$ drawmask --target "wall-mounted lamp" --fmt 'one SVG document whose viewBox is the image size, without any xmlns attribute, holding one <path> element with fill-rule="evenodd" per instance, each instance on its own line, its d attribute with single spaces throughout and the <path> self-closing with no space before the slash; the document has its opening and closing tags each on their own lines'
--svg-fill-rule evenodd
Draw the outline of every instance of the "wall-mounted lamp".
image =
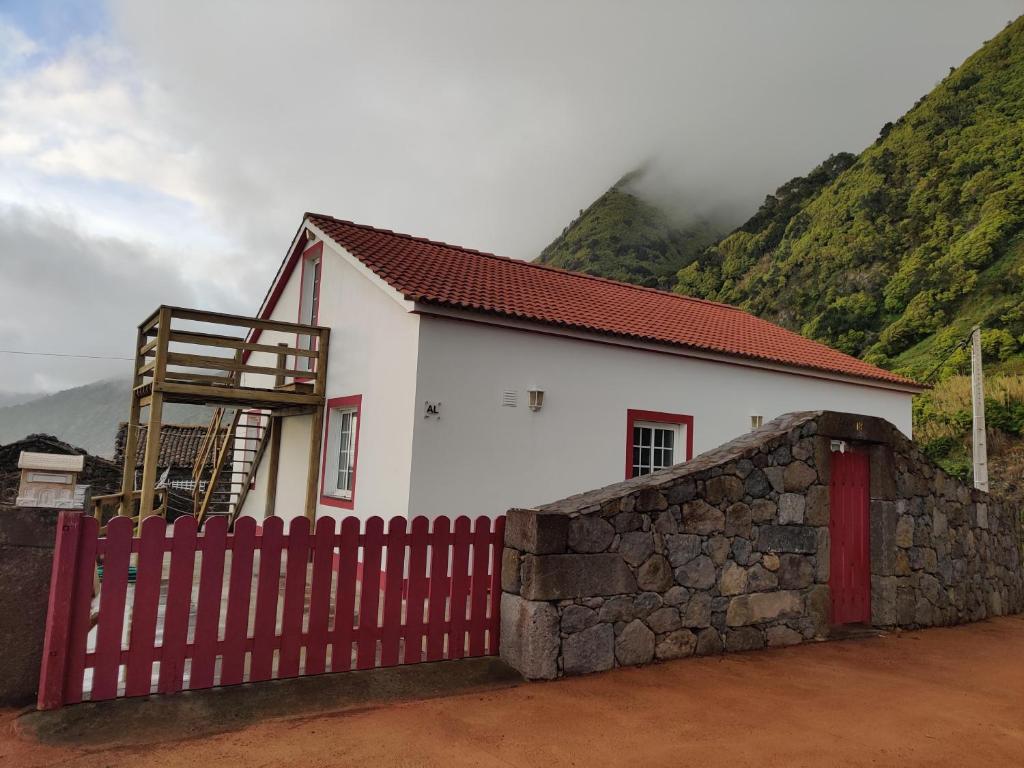
<svg viewBox="0 0 1024 768">
<path fill-rule="evenodd" d="M 836 452 L 845 453 L 847 446 L 846 442 L 842 440 L 831 440 L 830 444 L 830 448 L 832 452 Z"/>
<path fill-rule="evenodd" d="M 537 388 L 528 388 L 529 404 L 528 406 L 531 411 L 538 411 L 543 407 L 544 399 L 544 391 Z"/>
</svg>

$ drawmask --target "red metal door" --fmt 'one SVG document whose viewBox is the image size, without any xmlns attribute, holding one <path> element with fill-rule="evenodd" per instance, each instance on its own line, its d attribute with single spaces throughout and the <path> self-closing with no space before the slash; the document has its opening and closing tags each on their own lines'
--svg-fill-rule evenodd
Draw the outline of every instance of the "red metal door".
<svg viewBox="0 0 1024 768">
<path fill-rule="evenodd" d="M 832 623 L 836 625 L 856 623 L 870 624 L 871 615 L 870 600 L 869 495 L 869 458 L 867 454 L 849 451 L 831 453 L 830 524 L 831 553 L 830 558 L 830 576 Z"/>
</svg>

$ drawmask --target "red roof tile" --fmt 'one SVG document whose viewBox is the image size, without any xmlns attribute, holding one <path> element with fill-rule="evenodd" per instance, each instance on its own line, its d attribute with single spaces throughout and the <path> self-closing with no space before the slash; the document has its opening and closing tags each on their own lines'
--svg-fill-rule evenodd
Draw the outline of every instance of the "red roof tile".
<svg viewBox="0 0 1024 768">
<path fill-rule="evenodd" d="M 756 317 L 733 306 L 688 297 L 509 258 L 309 213 L 307 219 L 409 300 L 647 341 L 665 343 L 699 350 L 910 386 L 919 386 L 916 382 L 865 362 Z"/>
</svg>

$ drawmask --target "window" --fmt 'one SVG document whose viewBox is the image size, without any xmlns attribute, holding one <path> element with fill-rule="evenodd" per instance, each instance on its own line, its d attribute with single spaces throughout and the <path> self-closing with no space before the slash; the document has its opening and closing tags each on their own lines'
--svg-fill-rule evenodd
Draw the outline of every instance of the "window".
<svg viewBox="0 0 1024 768">
<path fill-rule="evenodd" d="M 321 480 L 321 503 L 351 509 L 354 505 L 356 482 L 361 404 L 361 395 L 330 399 L 327 404 L 327 425 L 324 449 L 323 474 Z"/>
<path fill-rule="evenodd" d="M 750 417 L 751 421 L 751 430 L 755 430 L 759 428 L 763 425 L 763 415 L 753 415 Z"/>
<path fill-rule="evenodd" d="M 318 243 L 306 251 L 303 256 L 301 279 L 300 304 L 298 322 L 307 325 L 317 325 L 319 316 L 321 275 L 322 271 L 322 243 Z M 300 335 L 297 340 L 297 348 L 311 351 L 315 349 L 314 337 L 306 335 Z M 301 356 L 296 359 L 296 369 L 312 372 L 314 367 L 313 358 Z"/>
<path fill-rule="evenodd" d="M 692 417 L 687 415 L 635 410 L 628 410 L 627 415 L 626 478 L 645 475 L 690 459 L 692 454 Z"/>
</svg>

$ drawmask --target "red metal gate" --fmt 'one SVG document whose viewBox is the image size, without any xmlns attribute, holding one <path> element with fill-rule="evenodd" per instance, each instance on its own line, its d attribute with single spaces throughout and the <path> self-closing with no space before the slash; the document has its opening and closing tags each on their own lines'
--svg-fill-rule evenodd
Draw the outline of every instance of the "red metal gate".
<svg viewBox="0 0 1024 768">
<path fill-rule="evenodd" d="M 830 524 L 830 579 L 832 623 L 836 625 L 855 623 L 871 624 L 870 587 L 869 506 L 870 493 L 869 458 L 867 454 L 847 450 L 831 453 Z"/>
<path fill-rule="evenodd" d="M 38 702 L 40 710 L 68 704 L 292 677 L 497 653 L 504 518 L 455 519 L 393 518 L 386 527 L 381 517 L 369 518 L 362 533 L 358 518 L 320 518 L 311 532 L 307 518 L 294 518 L 285 534 L 282 518 L 268 518 L 259 530 L 253 518 L 239 518 L 230 534 L 224 517 L 211 518 L 198 533 L 194 517 L 182 517 L 169 527 L 159 516 L 147 519 L 136 537 L 129 517 L 114 518 L 101 538 L 95 518 L 62 512 L 58 529 Z"/>
</svg>

